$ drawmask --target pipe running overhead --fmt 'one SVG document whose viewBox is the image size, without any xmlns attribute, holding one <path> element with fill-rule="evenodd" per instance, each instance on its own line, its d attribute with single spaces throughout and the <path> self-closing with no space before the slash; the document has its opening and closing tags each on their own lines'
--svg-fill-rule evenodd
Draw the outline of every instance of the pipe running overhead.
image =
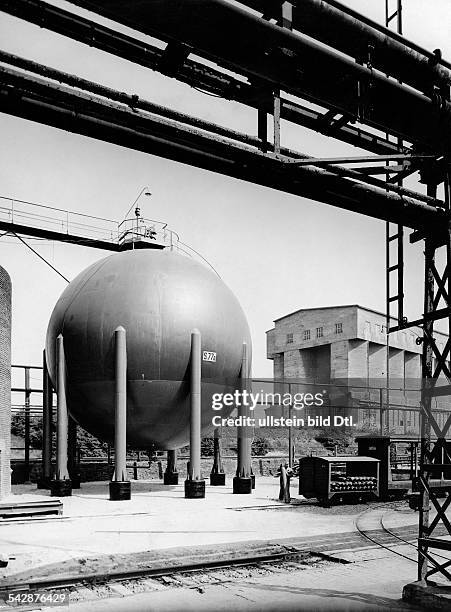
<svg viewBox="0 0 451 612">
<path fill-rule="evenodd" d="M 100 24 L 40 0 L 4 0 L 0 9 L 16 17 L 50 30 L 139 65 L 162 72 L 164 50 Z M 180 81 L 200 90 L 270 113 L 274 110 L 270 91 L 257 83 L 246 83 L 233 76 L 191 59 L 186 59 L 179 67 L 175 76 Z M 324 113 L 282 98 L 281 103 L 281 118 L 315 131 L 335 138 L 352 145 L 377 153 L 399 152 L 401 150 L 396 143 L 348 123 L 351 117 L 345 116 L 334 119 L 335 112 Z M 12 62 L 3 51 L 1 61 Z M 52 69 L 46 68 L 50 74 Z"/>
<path fill-rule="evenodd" d="M 175 45 L 185 45 L 192 52 L 246 77 L 251 81 L 260 80 L 270 90 L 276 88 L 336 110 L 384 131 L 388 131 L 405 140 L 440 152 L 450 144 L 444 142 L 443 135 L 451 127 L 451 104 L 437 93 L 431 98 L 325 47 L 302 34 L 282 28 L 224 0 L 192 0 L 186 3 L 175 0 L 152 0 L 134 5 L 132 10 L 127 0 L 118 0 L 113 4 L 108 0 L 72 0 L 73 4 L 83 7 L 147 34 L 168 42 L 167 52 Z"/>
<path fill-rule="evenodd" d="M 361 62 L 370 62 L 373 67 L 414 87 L 426 94 L 430 94 L 434 86 L 449 87 L 451 80 L 451 65 L 441 60 L 440 53 L 425 50 L 395 33 L 334 0 L 293 0 L 292 23 L 293 28 Z M 274 2 L 274 0 L 238 0 L 243 4 L 269 17 L 280 18 L 282 2 Z"/>
<path fill-rule="evenodd" d="M 3 68 L 0 72 L 0 111 L 16 116 L 122 146 L 156 155 L 226 175 L 333 205 L 344 209 L 380 219 L 402 224 L 413 229 L 438 229 L 447 221 L 443 203 L 438 200 L 433 205 L 403 194 L 391 193 L 382 188 L 366 185 L 325 169 L 308 166 L 300 168 L 274 156 L 269 156 L 242 143 L 232 142 L 193 127 L 143 112 L 100 97 Z"/>
</svg>

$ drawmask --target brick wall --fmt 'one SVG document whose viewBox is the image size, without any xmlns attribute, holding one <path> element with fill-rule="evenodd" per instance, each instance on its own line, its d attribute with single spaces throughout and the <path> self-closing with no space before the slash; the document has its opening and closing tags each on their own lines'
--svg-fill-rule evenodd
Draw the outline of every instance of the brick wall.
<svg viewBox="0 0 451 612">
<path fill-rule="evenodd" d="M 10 474 L 10 449 L 11 427 L 11 281 L 9 275 L 4 269 L 0 267 L 0 500 L 10 494 L 11 481 Z"/>
</svg>

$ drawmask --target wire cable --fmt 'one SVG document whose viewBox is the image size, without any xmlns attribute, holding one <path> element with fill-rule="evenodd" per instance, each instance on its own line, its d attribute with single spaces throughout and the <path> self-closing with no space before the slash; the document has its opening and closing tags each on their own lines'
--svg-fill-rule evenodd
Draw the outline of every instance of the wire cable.
<svg viewBox="0 0 451 612">
<path fill-rule="evenodd" d="M 53 270 L 68 283 L 70 283 L 70 281 L 49 262 L 30 245 L 20 236 L 14 232 L 10 232 L 17 238 L 28 248 L 36 255 Z"/>
</svg>

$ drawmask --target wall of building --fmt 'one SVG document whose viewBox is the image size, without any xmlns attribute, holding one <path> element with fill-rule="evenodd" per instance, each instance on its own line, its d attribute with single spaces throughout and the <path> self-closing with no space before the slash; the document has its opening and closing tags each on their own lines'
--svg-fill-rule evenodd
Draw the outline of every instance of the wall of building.
<svg viewBox="0 0 451 612">
<path fill-rule="evenodd" d="M 279 353 L 274 355 L 274 373 L 273 375 L 275 379 L 283 379 L 284 375 L 284 353 Z"/>
<path fill-rule="evenodd" d="M 303 349 L 326 345 L 338 340 L 355 338 L 357 333 L 357 323 L 356 312 L 357 306 L 348 308 L 337 307 L 299 311 L 275 321 L 275 328 L 267 332 L 267 356 L 271 359 L 274 354 L 296 349 Z M 337 334 L 336 325 L 341 325 L 341 331 Z M 304 336 L 307 332 L 309 337 Z"/>
<path fill-rule="evenodd" d="M 369 343 L 363 340 L 350 340 L 348 343 L 349 350 L 348 361 L 348 377 L 356 381 L 357 385 L 360 381 L 365 384 L 368 382 L 368 345 Z"/>
<path fill-rule="evenodd" d="M 349 354 L 349 342 L 345 340 L 333 342 L 330 346 L 330 375 L 332 380 L 341 379 L 348 379 L 349 364 L 348 362 Z"/>
</svg>

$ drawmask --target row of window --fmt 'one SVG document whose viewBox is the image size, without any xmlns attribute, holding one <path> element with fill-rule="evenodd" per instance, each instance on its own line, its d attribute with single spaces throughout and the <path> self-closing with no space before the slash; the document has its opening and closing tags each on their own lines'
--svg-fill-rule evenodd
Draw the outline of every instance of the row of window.
<svg viewBox="0 0 451 612">
<path fill-rule="evenodd" d="M 303 340 L 306 341 L 311 339 L 311 330 L 303 330 Z M 335 323 L 335 334 L 339 334 L 343 332 L 342 323 Z M 316 328 L 316 338 L 321 338 L 324 334 L 322 326 Z M 293 333 L 288 333 L 286 338 L 287 344 L 291 344 L 294 340 L 293 337 Z"/>
</svg>

